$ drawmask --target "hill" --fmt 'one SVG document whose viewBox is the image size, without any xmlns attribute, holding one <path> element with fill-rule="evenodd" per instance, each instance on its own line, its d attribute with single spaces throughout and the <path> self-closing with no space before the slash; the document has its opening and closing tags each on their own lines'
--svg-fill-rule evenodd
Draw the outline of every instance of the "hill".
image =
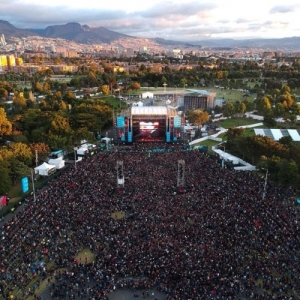
<svg viewBox="0 0 300 300">
<path fill-rule="evenodd" d="M 74 22 L 61 25 L 53 25 L 43 29 L 21 29 L 17 28 L 6 21 L 0 19 L 0 34 L 4 34 L 8 41 L 13 38 L 21 38 L 36 35 L 47 38 L 59 38 L 83 44 L 97 44 L 101 43 L 125 45 L 146 43 L 145 41 L 149 42 L 149 46 L 157 45 L 163 47 L 170 47 L 193 48 L 197 47 L 228 50 L 235 48 L 258 48 L 276 51 L 277 50 L 296 50 L 300 49 L 300 37 L 294 37 L 274 39 L 246 39 L 242 40 L 226 39 L 210 39 L 193 42 L 187 42 L 170 40 L 166 40 L 161 38 L 145 39 L 119 33 L 103 27 L 96 27 L 94 28 Z"/>
<path fill-rule="evenodd" d="M 30 31 L 34 32 L 39 35 L 48 38 L 60 38 L 73 41 L 79 43 L 87 44 L 108 43 L 108 44 L 121 38 L 132 38 L 132 37 L 112 31 L 103 27 L 90 28 L 89 26 L 85 25 L 81 25 L 78 23 L 68 23 L 64 25 L 57 25 L 49 26 L 44 29 L 30 29 Z"/>
<path fill-rule="evenodd" d="M 20 38 L 30 36 L 35 35 L 34 33 L 24 29 L 19 29 L 13 26 L 13 25 L 6 21 L 0 20 L 0 34 L 4 34 L 7 38 L 8 39 L 12 37 L 16 37 Z"/>
</svg>

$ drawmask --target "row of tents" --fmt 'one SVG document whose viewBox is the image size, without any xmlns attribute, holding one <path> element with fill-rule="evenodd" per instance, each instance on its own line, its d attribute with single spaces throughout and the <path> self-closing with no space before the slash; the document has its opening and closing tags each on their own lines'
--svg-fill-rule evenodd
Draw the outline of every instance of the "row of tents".
<svg viewBox="0 0 300 300">
<path fill-rule="evenodd" d="M 35 174 L 37 174 L 43 176 L 49 176 L 56 172 L 56 170 L 62 169 L 65 165 L 64 155 L 62 150 L 58 150 L 49 154 L 50 159 L 49 160 L 34 168 Z M 72 157 L 77 161 L 81 160 L 94 154 L 97 153 L 98 149 L 96 145 L 91 144 L 87 143 L 83 143 L 81 146 L 73 150 L 76 152 L 76 156 Z M 108 143 L 112 140 L 111 139 L 107 137 L 100 140 L 103 142 Z M 53 158 L 56 156 L 58 158 Z"/>
<path fill-rule="evenodd" d="M 51 162 L 51 160 L 50 159 L 48 163 L 45 162 L 42 164 L 34 168 L 35 174 L 37 174 L 43 176 L 49 176 L 55 173 L 57 169 L 60 169 L 64 167 L 65 165 L 65 161 L 62 159 L 56 159 L 56 162 Z"/>
</svg>

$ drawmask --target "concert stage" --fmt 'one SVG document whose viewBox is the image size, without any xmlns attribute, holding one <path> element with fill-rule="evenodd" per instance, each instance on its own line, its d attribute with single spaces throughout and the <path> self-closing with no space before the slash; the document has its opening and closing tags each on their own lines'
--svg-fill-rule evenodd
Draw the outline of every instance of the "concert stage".
<svg viewBox="0 0 300 300">
<path fill-rule="evenodd" d="M 123 143 L 142 142 L 176 142 L 180 139 L 181 119 L 177 114 L 176 110 L 172 108 L 164 106 L 143 106 L 141 107 L 131 107 L 130 116 L 118 117 L 116 123 L 117 142 Z"/>
</svg>

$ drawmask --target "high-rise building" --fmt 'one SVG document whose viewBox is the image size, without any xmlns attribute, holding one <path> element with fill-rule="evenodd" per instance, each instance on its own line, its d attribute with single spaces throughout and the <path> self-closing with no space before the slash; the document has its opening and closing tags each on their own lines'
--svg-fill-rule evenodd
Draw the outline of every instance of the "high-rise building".
<svg viewBox="0 0 300 300">
<path fill-rule="evenodd" d="M 6 44 L 5 38 L 4 34 L 1 34 L 0 37 L 0 47 L 4 47 Z"/>
<path fill-rule="evenodd" d="M 7 64 L 9 69 L 14 66 L 16 65 L 15 56 L 13 55 L 8 55 L 7 58 Z"/>
</svg>

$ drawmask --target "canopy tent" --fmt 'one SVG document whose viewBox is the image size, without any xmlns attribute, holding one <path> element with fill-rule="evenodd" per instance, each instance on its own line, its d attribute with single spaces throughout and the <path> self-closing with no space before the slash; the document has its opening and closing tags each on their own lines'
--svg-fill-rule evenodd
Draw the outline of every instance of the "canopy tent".
<svg viewBox="0 0 300 300">
<path fill-rule="evenodd" d="M 0 196 L 0 208 L 2 206 L 6 206 L 7 202 L 7 197 L 5 194 L 4 196 Z"/>
<path fill-rule="evenodd" d="M 35 168 L 34 167 L 35 173 L 36 174 L 38 174 L 44 176 L 48 176 L 52 174 L 56 171 L 56 169 L 55 165 L 51 165 L 45 162 L 42 165 L 38 166 Z"/>
<path fill-rule="evenodd" d="M 149 92 L 146 92 L 142 93 L 142 99 L 151 98 L 155 97 L 154 96 L 154 93 Z"/>
<path fill-rule="evenodd" d="M 101 139 L 102 142 L 109 143 L 111 140 L 111 138 L 105 137 Z"/>
<path fill-rule="evenodd" d="M 60 169 L 64 167 L 65 166 L 65 162 L 62 158 L 62 157 L 55 159 L 51 159 L 47 162 L 51 165 L 54 165 L 56 169 Z"/>
</svg>

